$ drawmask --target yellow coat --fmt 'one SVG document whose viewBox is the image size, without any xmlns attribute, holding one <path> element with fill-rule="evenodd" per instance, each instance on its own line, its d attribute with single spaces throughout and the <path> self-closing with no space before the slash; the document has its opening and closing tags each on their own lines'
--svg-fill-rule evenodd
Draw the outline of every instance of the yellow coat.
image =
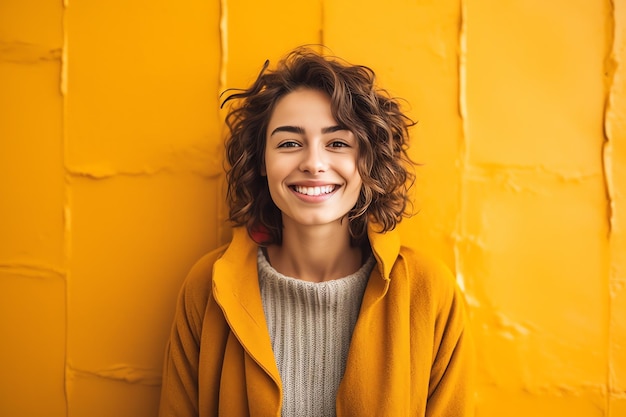
<svg viewBox="0 0 626 417">
<path fill-rule="evenodd" d="M 337 416 L 384 417 L 419 416 L 445 417 L 473 415 L 473 354 L 466 324 L 464 299 L 449 271 L 444 265 L 401 245 L 396 231 L 380 234 L 370 231 L 369 237 L 377 263 L 368 281 L 359 316 L 353 334 L 344 376 L 337 393 L 336 406 Z M 160 417 L 217 416 L 280 416 L 282 392 L 281 381 L 274 358 L 261 300 L 257 271 L 257 246 L 243 229 L 236 229 L 231 244 L 202 257 L 191 270 L 181 290 L 165 359 L 160 411 Z"/>
</svg>

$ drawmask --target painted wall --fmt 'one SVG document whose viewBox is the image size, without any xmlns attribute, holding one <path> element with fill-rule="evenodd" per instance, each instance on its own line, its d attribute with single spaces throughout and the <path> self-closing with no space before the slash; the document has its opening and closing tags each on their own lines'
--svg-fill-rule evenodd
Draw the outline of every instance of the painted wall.
<svg viewBox="0 0 626 417">
<path fill-rule="evenodd" d="M 406 240 L 443 258 L 454 270 L 467 295 L 479 354 L 478 416 L 626 416 L 626 1 L 400 0 L 285 1 L 113 0 L 105 2 L 27 0 L 0 1 L 0 370 L 0 416 L 155 416 L 157 407 L 162 356 L 178 289 L 190 265 L 203 253 L 228 240 L 221 174 L 222 113 L 218 96 L 225 88 L 247 86 L 267 58 L 274 61 L 295 45 L 322 42 L 343 58 L 375 68 L 384 87 L 409 101 L 408 113 L 421 123 L 413 130 L 412 156 L 421 163 L 414 195 L 419 214 L 401 226 Z"/>
</svg>

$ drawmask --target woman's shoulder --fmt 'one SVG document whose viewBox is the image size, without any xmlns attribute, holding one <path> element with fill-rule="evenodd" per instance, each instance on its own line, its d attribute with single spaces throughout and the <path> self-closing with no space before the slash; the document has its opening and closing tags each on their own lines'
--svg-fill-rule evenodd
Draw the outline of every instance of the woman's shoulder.
<svg viewBox="0 0 626 417">
<path fill-rule="evenodd" d="M 440 322 L 449 324 L 461 331 L 465 321 L 466 297 L 456 276 L 452 271 L 441 259 L 415 248 L 402 247 L 399 256 L 405 264 L 403 266 L 406 271 L 408 287 L 405 292 L 411 298 L 413 307 L 419 311 L 428 310 L 438 317 L 447 317 Z"/>
<path fill-rule="evenodd" d="M 190 269 L 183 283 L 182 290 L 188 299 L 199 300 L 205 300 L 211 292 L 213 275 L 213 267 L 216 261 L 220 259 L 229 245 L 226 244 L 207 253 L 197 260 Z"/>
<path fill-rule="evenodd" d="M 400 248 L 399 257 L 410 266 L 415 267 L 417 272 L 424 273 L 436 274 L 451 275 L 451 270 L 442 260 L 442 259 L 430 253 L 418 248 L 402 245 Z"/>
<path fill-rule="evenodd" d="M 422 250 L 413 247 L 401 246 L 398 259 L 403 262 L 412 285 L 416 285 L 430 291 L 435 291 L 445 293 L 452 297 L 459 289 L 457 280 L 450 267 L 439 258 Z"/>
</svg>

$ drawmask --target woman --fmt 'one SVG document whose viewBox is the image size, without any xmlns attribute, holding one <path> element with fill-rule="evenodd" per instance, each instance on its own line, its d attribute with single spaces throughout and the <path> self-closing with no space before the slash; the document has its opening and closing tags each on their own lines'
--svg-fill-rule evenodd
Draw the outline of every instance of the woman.
<svg viewBox="0 0 626 417">
<path fill-rule="evenodd" d="M 160 416 L 467 416 L 472 414 L 471 351 L 462 296 L 444 265 L 402 245 L 395 227 L 405 214 L 408 183 L 412 180 L 406 150 L 410 121 L 401 111 L 397 101 L 374 85 L 374 73 L 366 67 L 352 65 L 300 48 L 283 59 L 274 70 L 264 69 L 251 87 L 231 94 L 226 100 L 235 102 L 226 119 L 230 134 L 226 144 L 229 167 L 227 172 L 230 219 L 235 227 L 231 243 L 203 257 L 191 270 L 181 291 L 165 361 Z"/>
</svg>

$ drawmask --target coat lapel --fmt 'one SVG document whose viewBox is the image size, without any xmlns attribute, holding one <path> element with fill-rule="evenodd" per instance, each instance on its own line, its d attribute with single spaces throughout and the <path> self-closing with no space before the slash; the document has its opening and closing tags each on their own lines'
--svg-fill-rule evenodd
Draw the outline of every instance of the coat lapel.
<svg viewBox="0 0 626 417">
<path fill-rule="evenodd" d="M 378 264 L 372 272 L 367 285 L 358 319 L 353 334 L 345 373 L 337 394 L 337 416 L 368 415 L 408 415 L 399 411 L 404 403 L 393 404 L 399 398 L 388 398 L 384 393 L 390 392 L 384 384 L 393 384 L 396 379 L 393 364 L 394 342 L 392 336 L 395 330 L 387 325 L 389 317 L 380 316 L 393 314 L 385 300 L 391 284 L 391 272 L 400 252 L 400 239 L 397 231 L 392 231 L 382 234 L 377 232 L 370 226 L 368 235 L 371 247 Z"/>
<path fill-rule="evenodd" d="M 222 257 L 215 263 L 213 274 L 214 279 L 213 292 L 215 299 L 220 306 L 233 333 L 248 354 L 272 379 L 279 387 L 280 378 L 274 357 L 261 299 L 258 279 L 257 256 L 257 246 L 249 237 L 245 228 L 236 228 L 233 234 L 233 239 L 229 247 Z"/>
</svg>

